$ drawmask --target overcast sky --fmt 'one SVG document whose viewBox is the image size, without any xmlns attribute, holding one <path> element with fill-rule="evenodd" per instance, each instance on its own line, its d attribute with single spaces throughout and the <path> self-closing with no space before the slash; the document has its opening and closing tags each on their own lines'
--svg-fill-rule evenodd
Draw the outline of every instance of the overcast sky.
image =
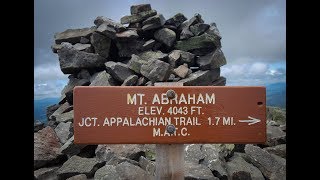
<svg viewBox="0 0 320 180">
<path fill-rule="evenodd" d="M 121 17 L 130 14 L 130 6 L 135 4 L 150 3 L 153 9 L 162 14 L 167 19 L 179 12 L 184 14 L 189 20 L 196 13 L 201 14 L 206 24 L 207 23 L 215 22 L 222 36 L 222 49 L 227 59 L 227 64 L 221 68 L 221 74 L 227 78 L 227 85 L 265 85 L 277 82 L 285 82 L 286 78 L 286 9 L 285 0 L 202 0 L 154 0 L 148 1 L 144 0 L 118 0 L 114 1 L 110 0 L 34 0 L 34 9 L 34 77 L 35 81 L 34 88 L 34 95 L 35 99 L 40 99 L 48 97 L 60 97 L 60 93 L 63 87 L 67 84 L 68 80 L 67 76 L 62 73 L 59 67 L 58 56 L 52 52 L 50 47 L 54 42 L 54 34 L 72 28 L 79 28 L 90 27 L 94 25 L 93 21 L 98 16 L 105 16 L 119 22 Z"/>
</svg>

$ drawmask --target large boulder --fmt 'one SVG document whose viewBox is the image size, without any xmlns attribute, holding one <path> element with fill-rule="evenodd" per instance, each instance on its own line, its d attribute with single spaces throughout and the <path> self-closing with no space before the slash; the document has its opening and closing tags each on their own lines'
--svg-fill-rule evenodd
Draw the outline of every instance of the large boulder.
<svg viewBox="0 0 320 180">
<path fill-rule="evenodd" d="M 172 25 L 176 27 L 179 27 L 183 22 L 187 20 L 187 18 L 181 13 L 177 13 L 177 14 L 170 18 L 166 20 L 165 24 L 168 25 Z"/>
<path fill-rule="evenodd" d="M 103 163 L 100 162 L 94 158 L 84 158 L 77 156 L 73 156 L 65 162 L 59 169 L 57 172 L 57 173 L 59 177 L 64 179 L 80 174 L 84 174 L 88 177 L 93 177 L 95 172 L 101 167 L 103 166 Z"/>
<path fill-rule="evenodd" d="M 190 180 L 199 180 L 197 179 L 206 180 L 219 180 L 219 178 L 215 177 L 212 173 L 210 169 L 204 165 L 200 164 L 188 163 L 189 162 L 185 163 L 185 175 L 184 173 L 185 179 Z"/>
<path fill-rule="evenodd" d="M 60 168 L 57 166 L 52 166 L 54 167 L 42 168 L 35 171 L 34 172 L 34 178 L 37 180 L 49 180 L 47 179 L 54 180 L 58 180 L 58 177 L 56 171 Z"/>
<path fill-rule="evenodd" d="M 135 86 L 137 82 L 138 78 L 138 76 L 136 75 L 132 75 L 130 76 L 125 80 L 121 86 Z"/>
<path fill-rule="evenodd" d="M 104 70 L 105 71 L 101 71 L 94 74 L 91 79 L 91 82 L 90 86 L 112 86 L 116 85 L 116 83 L 110 74 L 109 74 Z"/>
<path fill-rule="evenodd" d="M 51 105 L 46 108 L 46 115 L 47 119 L 52 119 L 50 117 L 60 106 L 60 104 L 53 104 L 55 105 Z"/>
<path fill-rule="evenodd" d="M 121 180 L 120 176 L 117 172 L 115 166 L 111 165 L 106 165 L 102 167 L 95 172 L 94 179 L 99 180 Z"/>
<path fill-rule="evenodd" d="M 270 154 L 265 150 L 261 149 L 260 147 L 251 145 L 252 144 L 247 144 L 245 147 L 245 152 L 248 156 L 247 155 L 247 160 L 255 166 L 262 172 L 265 177 L 271 180 L 285 180 L 286 178 L 286 160 L 278 156 Z"/>
<path fill-rule="evenodd" d="M 56 122 L 72 122 L 74 117 L 74 112 L 72 109 L 71 111 L 60 114 L 55 116 L 56 120 Z"/>
<path fill-rule="evenodd" d="M 138 13 L 149 11 L 151 10 L 151 5 L 149 4 L 141 4 L 137 5 L 132 5 L 130 8 L 131 15 L 140 14 Z"/>
<path fill-rule="evenodd" d="M 179 82 L 183 83 L 184 86 L 206 86 L 210 85 L 213 81 L 219 78 L 220 74 L 220 68 L 215 68 L 217 69 L 203 71 L 201 70 L 195 72 L 189 75 L 184 79 L 180 80 Z"/>
<path fill-rule="evenodd" d="M 162 14 L 157 14 L 157 15 L 150 17 L 142 22 L 143 25 L 142 30 L 145 31 L 153 29 L 156 29 L 162 27 L 165 23 L 165 19 Z"/>
<path fill-rule="evenodd" d="M 173 46 L 174 42 L 175 44 L 176 38 L 176 33 L 173 31 L 167 28 L 163 28 L 158 30 L 154 33 L 154 38 L 160 42 L 165 44 L 165 45 L 169 47 Z"/>
<path fill-rule="evenodd" d="M 249 163 L 245 161 L 239 153 L 235 153 L 234 156 L 229 159 L 229 160 L 226 164 L 226 169 L 230 178 L 233 179 L 235 179 L 242 174 L 242 178 L 241 179 L 263 180 L 264 180 L 264 178 L 262 174 L 258 168 Z"/>
<path fill-rule="evenodd" d="M 196 36 L 198 36 L 202 34 L 209 29 L 210 25 L 209 24 L 199 23 L 197 24 L 196 24 L 192 26 L 190 26 L 190 31 Z"/>
<path fill-rule="evenodd" d="M 132 15 L 128 15 L 123 17 L 120 19 L 122 25 L 123 24 L 136 23 L 141 22 L 148 18 L 157 14 L 157 11 L 155 10 L 150 10 L 148 11 L 144 11 L 137 14 Z"/>
<path fill-rule="evenodd" d="M 116 32 L 120 32 L 125 30 L 126 28 L 122 24 L 118 23 L 111 19 L 106 17 L 100 16 L 99 16 L 94 20 L 94 24 L 98 27 L 97 31 L 102 24 L 103 24 L 114 29 Z"/>
<path fill-rule="evenodd" d="M 213 51 L 216 47 L 214 43 L 215 38 L 211 35 L 205 33 L 199 36 L 195 36 L 188 39 L 184 40 L 177 41 L 176 46 L 175 44 L 175 49 L 186 51 L 193 53 L 197 55 L 204 55 Z"/>
<path fill-rule="evenodd" d="M 267 147 L 263 149 L 265 150 L 271 154 L 273 154 L 279 156 L 283 158 L 286 158 L 286 144 L 279 144 L 281 145 L 277 145 L 272 147 Z"/>
<path fill-rule="evenodd" d="M 59 150 L 59 153 L 64 154 L 70 157 L 74 155 L 75 155 L 79 154 L 84 147 L 86 147 L 86 145 L 74 144 L 74 136 L 73 136 L 67 140 L 66 143 L 63 144 Z"/>
<path fill-rule="evenodd" d="M 199 65 L 200 69 L 205 70 L 213 69 L 218 68 L 226 64 L 226 59 L 221 49 L 216 49 L 215 51 L 204 56 L 199 57 L 197 60 L 197 64 Z"/>
<path fill-rule="evenodd" d="M 281 128 L 277 126 L 267 125 L 267 140 L 266 144 L 269 146 L 275 146 L 281 144 L 285 144 L 286 142 L 286 134 L 285 132 L 281 130 Z"/>
<path fill-rule="evenodd" d="M 57 44 L 61 44 L 63 42 L 68 42 L 72 44 L 80 43 L 80 39 L 83 37 L 88 38 L 95 30 L 95 28 L 93 26 L 92 28 L 74 29 L 68 29 L 62 32 L 58 33 L 56 33 L 54 37 L 55 37 L 55 43 Z"/>
<path fill-rule="evenodd" d="M 154 178 L 141 168 L 138 166 L 136 166 L 127 162 L 122 162 L 116 166 L 116 170 L 118 174 L 119 174 L 122 179 L 131 180 L 150 180 L 154 179 Z"/>
<path fill-rule="evenodd" d="M 73 123 L 71 122 L 60 122 L 55 129 L 54 128 L 56 134 L 58 137 L 61 144 L 64 144 L 68 139 L 72 137 L 73 133 Z"/>
<path fill-rule="evenodd" d="M 49 165 L 58 163 L 61 158 L 61 154 L 59 153 L 59 149 L 61 145 L 57 136 L 54 130 L 50 127 L 48 126 L 43 129 L 35 133 L 34 134 L 34 169 L 37 169 L 46 165 Z"/>
<path fill-rule="evenodd" d="M 88 86 L 90 83 L 91 82 L 87 79 L 79 79 L 72 76 L 70 78 L 69 76 L 69 81 L 68 83 L 61 92 L 61 94 L 65 94 L 68 93 L 73 92 L 74 87 L 77 86 Z"/>
<path fill-rule="evenodd" d="M 103 68 L 106 61 L 106 59 L 97 54 L 89 53 L 77 50 L 72 47 L 65 46 L 58 52 L 59 58 L 60 68 L 63 73 L 66 74 L 72 74 L 77 73 L 82 69 Z"/>
<path fill-rule="evenodd" d="M 146 77 L 153 82 L 164 81 L 166 81 L 169 77 L 171 73 L 171 71 L 170 64 L 167 63 L 160 60 L 155 59 L 151 59 L 146 63 L 141 66 L 141 74 Z"/>
<path fill-rule="evenodd" d="M 67 102 L 64 103 L 57 108 L 49 117 L 49 120 L 56 120 L 56 118 L 57 116 L 62 114 L 66 112 L 70 107 L 70 104 Z"/>
<path fill-rule="evenodd" d="M 101 161 L 108 161 L 114 156 L 119 156 L 131 159 L 138 161 L 140 156 L 143 155 L 144 155 L 144 147 L 143 145 L 135 144 L 109 144 L 107 145 L 98 145 L 98 146 L 95 151 L 96 157 Z"/>
<path fill-rule="evenodd" d="M 109 57 L 109 53 L 111 45 L 111 39 L 105 36 L 95 32 L 91 35 L 90 40 L 92 45 L 93 45 L 95 53 L 99 55 L 104 58 L 108 58 Z"/>
<path fill-rule="evenodd" d="M 171 51 L 168 57 L 169 57 L 169 62 L 172 67 L 176 67 L 185 63 L 189 65 L 190 66 L 194 65 L 194 63 L 195 55 L 189 52 L 187 52 L 179 50 L 175 50 Z"/>
<path fill-rule="evenodd" d="M 120 62 L 117 62 L 109 61 L 105 63 L 105 68 L 106 66 L 107 71 L 113 78 L 122 83 L 130 76 L 134 74 L 134 72 L 133 71 L 129 69 L 128 65 L 124 64 Z"/>
</svg>

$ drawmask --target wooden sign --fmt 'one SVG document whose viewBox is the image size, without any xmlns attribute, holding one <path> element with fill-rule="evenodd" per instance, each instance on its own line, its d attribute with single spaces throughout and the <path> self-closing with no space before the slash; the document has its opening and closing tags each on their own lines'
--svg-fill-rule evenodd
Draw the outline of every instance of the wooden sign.
<svg viewBox="0 0 320 180">
<path fill-rule="evenodd" d="M 215 86 L 195 86 L 173 87 L 129 87 L 121 86 L 99 87 L 79 86 L 74 89 L 74 142 L 78 144 L 163 144 L 212 143 L 264 143 L 266 140 L 266 91 L 265 87 Z"/>
</svg>

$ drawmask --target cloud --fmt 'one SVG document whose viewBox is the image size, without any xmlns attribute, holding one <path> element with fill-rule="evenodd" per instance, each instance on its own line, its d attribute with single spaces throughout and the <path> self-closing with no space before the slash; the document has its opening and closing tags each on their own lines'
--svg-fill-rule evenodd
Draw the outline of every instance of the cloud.
<svg viewBox="0 0 320 180">
<path fill-rule="evenodd" d="M 150 3 L 153 9 L 162 14 L 167 19 L 179 12 L 184 14 L 189 20 L 196 13 L 200 13 L 206 24 L 214 21 L 217 25 L 222 36 L 222 48 L 227 60 L 227 64 L 221 68 L 221 72 L 227 79 L 227 85 L 261 85 L 286 80 L 285 68 L 286 54 L 286 0 L 271 1 L 265 0 L 228 0 L 224 1 L 218 0 L 186 0 L 182 2 L 179 0 L 119 0 L 115 1 L 109 0 L 97 0 L 93 3 L 85 0 L 57 0 L 53 1 L 47 0 L 35 0 L 34 6 L 35 10 L 34 15 L 34 42 L 35 97 L 54 95 L 60 96 L 60 91 L 67 82 L 67 76 L 60 71 L 57 55 L 52 52 L 50 47 L 54 44 L 54 34 L 68 29 L 90 27 L 94 25 L 93 21 L 98 16 L 105 16 L 119 22 L 121 17 L 130 14 L 130 6 L 134 4 Z"/>
<path fill-rule="evenodd" d="M 265 62 L 257 62 L 252 64 L 248 63 L 242 64 L 230 64 L 222 67 L 221 70 L 221 76 L 227 77 L 227 81 L 226 85 L 237 86 L 251 86 L 262 85 L 264 86 L 272 83 L 281 82 L 285 82 L 286 80 L 286 75 L 285 71 L 286 71 L 285 63 L 284 62 L 282 66 L 276 65 L 280 68 L 274 68 L 273 64 L 268 64 Z"/>
</svg>

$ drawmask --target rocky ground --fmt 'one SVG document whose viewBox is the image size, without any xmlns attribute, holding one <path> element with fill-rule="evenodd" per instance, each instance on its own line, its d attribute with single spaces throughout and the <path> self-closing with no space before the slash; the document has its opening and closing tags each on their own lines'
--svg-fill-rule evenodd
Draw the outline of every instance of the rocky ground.
<svg viewBox="0 0 320 180">
<path fill-rule="evenodd" d="M 122 17 L 119 23 L 105 17 L 99 16 L 94 21 L 95 26 L 79 29 L 69 29 L 55 35 L 55 43 L 52 47 L 53 52 L 58 54 L 61 71 L 65 74 L 69 74 L 69 82 L 62 91 L 60 102 L 47 108 L 47 117 L 48 123 L 34 122 L 34 179 L 80 179 L 153 179 L 155 170 L 155 145 L 149 144 L 87 145 L 80 145 L 74 144 L 73 127 L 73 87 L 81 86 L 151 86 L 156 82 L 182 82 L 184 86 L 224 86 L 227 78 L 220 76 L 220 67 L 226 64 L 226 59 L 221 49 L 221 35 L 215 23 L 205 24 L 200 14 L 196 14 L 188 20 L 181 12 L 166 20 L 163 15 L 152 9 L 150 4 L 130 6 L 130 15 Z M 285 111 L 272 107 L 267 107 L 267 115 L 267 142 L 263 144 L 189 144 L 185 145 L 185 179 L 286 179 L 286 120 Z"/>
</svg>

